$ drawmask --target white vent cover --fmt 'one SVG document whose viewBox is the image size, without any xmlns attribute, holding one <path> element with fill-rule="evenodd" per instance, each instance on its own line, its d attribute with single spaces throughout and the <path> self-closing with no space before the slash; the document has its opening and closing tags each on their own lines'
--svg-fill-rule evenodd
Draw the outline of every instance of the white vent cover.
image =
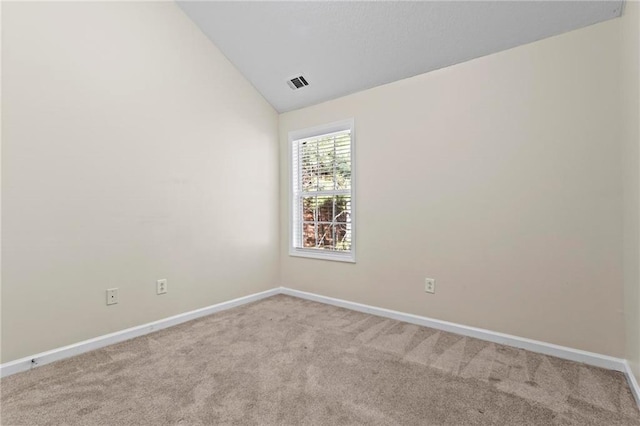
<svg viewBox="0 0 640 426">
<path fill-rule="evenodd" d="M 299 75 L 298 76 L 290 78 L 287 82 L 287 83 L 291 89 L 296 90 L 304 87 L 309 85 L 309 84 L 303 75 Z"/>
</svg>

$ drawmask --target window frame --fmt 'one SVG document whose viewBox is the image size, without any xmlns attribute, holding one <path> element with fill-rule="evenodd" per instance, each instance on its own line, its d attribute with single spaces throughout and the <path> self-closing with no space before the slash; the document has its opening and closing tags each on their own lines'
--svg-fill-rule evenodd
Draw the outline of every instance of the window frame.
<svg viewBox="0 0 640 426">
<path fill-rule="evenodd" d="M 289 214 L 289 234 L 288 243 L 290 256 L 344 262 L 355 263 L 356 237 L 356 190 L 355 180 L 356 175 L 355 158 L 355 131 L 354 118 L 338 121 L 309 128 L 291 131 L 288 134 L 288 170 L 289 200 L 288 204 Z M 351 184 L 350 192 L 351 200 L 351 248 L 349 252 L 324 251 L 319 249 L 309 248 L 301 248 L 295 246 L 296 236 L 294 235 L 295 223 L 294 203 L 296 196 L 294 188 L 294 173 L 299 173 L 299 170 L 293 170 L 293 146 L 294 142 L 304 139 L 317 137 L 346 130 L 350 131 Z"/>
</svg>

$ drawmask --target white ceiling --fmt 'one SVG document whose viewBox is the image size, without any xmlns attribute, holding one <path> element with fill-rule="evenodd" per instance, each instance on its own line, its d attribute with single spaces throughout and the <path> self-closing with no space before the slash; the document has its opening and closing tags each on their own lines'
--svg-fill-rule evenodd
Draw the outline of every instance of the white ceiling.
<svg viewBox="0 0 640 426">
<path fill-rule="evenodd" d="M 227 2 L 179 1 L 179 5 L 228 58 L 279 112 L 292 110 L 447 66 L 620 16 L 622 5 L 621 1 L 521 1 L 459 2 L 453 1 L 431 2 L 333 2 L 329 1 L 265 2 Z M 311 85 L 295 91 L 286 84 L 287 79 L 302 72 Z"/>
</svg>

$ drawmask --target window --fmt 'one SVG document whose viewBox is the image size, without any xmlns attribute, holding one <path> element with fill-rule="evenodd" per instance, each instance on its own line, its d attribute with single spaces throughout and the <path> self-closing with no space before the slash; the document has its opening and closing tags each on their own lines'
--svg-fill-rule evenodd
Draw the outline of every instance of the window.
<svg viewBox="0 0 640 426">
<path fill-rule="evenodd" d="M 353 119 L 314 128 L 289 133 L 290 152 L 291 187 L 290 205 L 291 221 L 290 255 L 351 262 L 355 262 L 354 191 L 353 185 L 354 173 L 353 154 L 354 138 Z"/>
</svg>

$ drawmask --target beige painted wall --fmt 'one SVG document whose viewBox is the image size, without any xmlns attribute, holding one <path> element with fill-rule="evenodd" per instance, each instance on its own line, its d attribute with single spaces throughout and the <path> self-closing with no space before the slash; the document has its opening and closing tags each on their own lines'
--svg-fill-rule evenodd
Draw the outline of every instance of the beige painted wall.
<svg viewBox="0 0 640 426">
<path fill-rule="evenodd" d="M 277 115 L 173 3 L 3 3 L 2 187 L 2 362 L 272 287 L 278 284 L 277 242 L 280 237 L 280 282 L 290 287 L 617 356 L 628 356 L 638 373 L 640 364 L 640 294 L 638 280 L 638 166 L 637 87 L 638 3 L 628 4 L 623 18 L 280 116 L 280 189 L 278 183 Z M 356 265 L 288 257 L 287 196 L 280 197 L 280 236 L 278 232 L 277 193 L 287 194 L 286 132 L 350 117 L 357 121 L 358 257 Z M 106 307 L 104 289 L 120 287 L 120 304 Z M 169 294 L 155 296 L 155 279 L 169 278 Z M 437 294 L 423 293 L 423 277 L 437 278 Z M 262 206 L 259 222 L 252 213 L 256 205 Z"/>
<path fill-rule="evenodd" d="M 627 1 L 622 19 L 622 43 L 623 51 L 620 83 L 622 91 L 624 124 L 622 128 L 625 143 L 623 152 L 624 192 L 624 287 L 626 323 L 626 356 L 640 381 L 640 222 L 640 111 L 639 103 L 640 95 L 640 3 Z"/>
<path fill-rule="evenodd" d="M 353 117 L 356 129 L 357 193 L 357 264 L 349 264 L 290 257 L 287 253 L 288 233 L 287 196 L 281 198 L 281 284 L 320 294 L 431 317 L 614 356 L 625 356 L 622 290 L 622 158 L 620 97 L 617 85 L 620 57 L 619 39 L 620 19 L 605 23 L 289 113 L 280 115 L 280 161 L 287 165 L 287 132 L 293 130 Z M 423 277 L 437 278 L 436 295 L 425 294 Z M 280 194 L 287 194 L 288 176 L 284 170 L 280 178 Z"/>
<path fill-rule="evenodd" d="M 3 268 L 2 273 L 2 362 L 274 287 L 278 277 L 278 163 L 277 114 L 174 3 L 5 3 L 2 15 L 3 44 L 2 141 Z M 105 288 L 119 287 L 120 304 L 106 307 Z M 169 294 L 156 296 L 155 279 L 168 278 Z"/>
</svg>

